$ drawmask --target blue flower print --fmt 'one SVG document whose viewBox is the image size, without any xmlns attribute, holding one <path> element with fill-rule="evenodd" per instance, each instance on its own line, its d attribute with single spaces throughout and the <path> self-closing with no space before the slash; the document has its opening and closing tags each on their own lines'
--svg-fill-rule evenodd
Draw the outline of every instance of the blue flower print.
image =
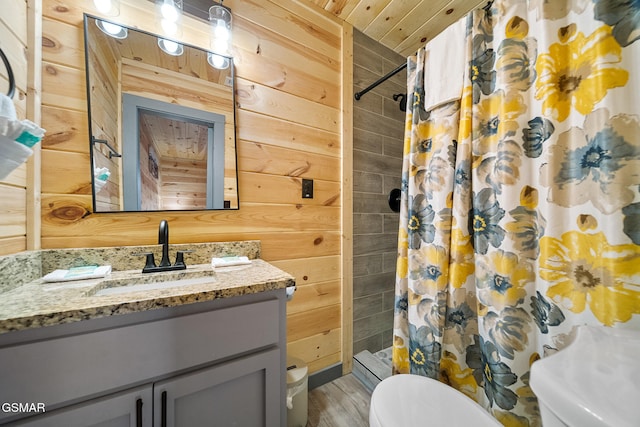
<svg viewBox="0 0 640 427">
<path fill-rule="evenodd" d="M 435 213 L 423 194 L 419 194 L 414 197 L 410 198 L 410 205 L 408 215 L 408 226 L 409 248 L 416 249 L 420 248 L 422 242 L 429 243 L 433 242 L 435 235 L 435 228 L 433 224 Z"/>
<path fill-rule="evenodd" d="M 539 243 L 545 232 L 546 221 L 542 214 L 537 211 L 526 206 L 519 206 L 509 212 L 514 221 L 507 223 L 505 227 L 516 249 L 520 252 L 521 256 L 531 259 L 537 259 L 540 250 Z M 527 186 L 524 188 L 532 188 Z"/>
<path fill-rule="evenodd" d="M 415 125 L 422 121 L 426 121 L 430 118 L 430 113 L 424 108 L 425 92 L 424 88 L 421 83 L 420 85 L 415 87 L 412 98 L 413 102 L 412 106 L 413 118 L 413 124 Z M 420 69 L 420 76 L 418 81 L 424 81 L 424 72 Z"/>
<path fill-rule="evenodd" d="M 406 314 L 408 310 L 408 294 L 409 293 L 405 292 L 403 294 L 399 296 L 397 295 L 395 299 L 394 310 L 396 315 L 397 314 L 402 314 L 406 316 Z"/>
<path fill-rule="evenodd" d="M 532 309 L 531 313 L 541 333 L 546 334 L 549 332 L 548 326 L 558 326 L 566 319 L 560 308 L 556 305 L 548 301 L 541 295 L 539 291 L 536 291 L 536 296 L 532 296 L 530 305 Z"/>
<path fill-rule="evenodd" d="M 470 72 L 470 79 L 473 86 L 473 103 L 476 104 L 479 102 L 481 94 L 488 95 L 492 93 L 495 89 L 496 79 L 496 73 L 493 68 L 495 63 L 495 53 L 493 49 L 485 49 L 485 38 L 481 35 L 476 35 L 473 40 L 473 59 L 469 62 Z"/>
<path fill-rule="evenodd" d="M 560 134 L 548 150 L 548 162 L 542 165 L 540 170 L 541 184 L 550 189 L 546 200 L 564 207 L 572 207 L 591 202 L 596 209 L 605 214 L 611 214 L 634 202 L 635 194 L 630 187 L 640 184 L 640 176 L 637 172 L 640 167 L 640 122 L 638 117 L 634 115 L 620 114 L 610 117 L 608 110 L 602 107 L 590 113 L 585 119 L 584 128 L 574 127 Z"/>
<path fill-rule="evenodd" d="M 478 305 L 477 299 L 474 293 L 468 292 L 463 288 L 458 288 L 450 295 L 445 314 L 445 331 L 443 341 L 447 344 L 453 345 L 460 354 L 464 354 L 466 347 L 470 345 L 472 339 L 478 332 L 477 314 L 475 310 Z"/>
<path fill-rule="evenodd" d="M 458 168 L 456 168 L 455 173 L 455 183 L 456 185 L 468 190 L 471 184 L 471 180 L 470 161 L 468 160 L 464 160 L 458 164 Z"/>
<path fill-rule="evenodd" d="M 527 91 L 532 85 L 535 80 L 537 75 L 535 67 L 537 55 L 536 39 L 529 37 L 523 39 L 509 38 L 503 40 L 497 50 L 498 58 L 496 62 L 496 66 L 500 81 L 519 91 Z M 526 22 L 519 18 L 512 18 L 512 22 Z"/>
<path fill-rule="evenodd" d="M 504 217 L 505 211 L 499 205 L 492 190 L 486 187 L 473 197 L 473 207 L 470 211 L 469 218 L 469 232 L 473 237 L 474 249 L 476 253 L 486 254 L 490 243 L 493 247 L 498 248 L 504 239 L 505 231 L 499 224 L 500 220 Z"/>
<path fill-rule="evenodd" d="M 513 384 L 517 381 L 517 376 L 511 372 L 509 366 L 502 362 L 495 346 L 492 342 L 486 341 L 480 336 L 476 336 L 476 341 L 473 345 L 468 347 L 466 359 L 467 364 L 473 371 L 473 375 L 477 383 L 482 386 L 491 406 L 495 402 L 500 408 L 508 410 L 513 409 L 517 402 L 517 395 L 507 387 Z"/>
<path fill-rule="evenodd" d="M 640 245 L 640 203 L 634 203 L 623 208 L 622 211 L 623 215 L 625 216 L 623 222 L 623 231 L 636 245 Z"/>
<path fill-rule="evenodd" d="M 439 370 L 439 361 L 441 357 L 441 344 L 435 340 L 430 328 L 422 326 L 417 329 L 415 325 L 409 324 L 410 334 L 409 350 L 410 368 L 410 373 L 425 376 L 436 379 L 438 378 Z"/>
<path fill-rule="evenodd" d="M 428 325 L 435 336 L 441 337 L 444 328 L 445 320 L 445 316 L 447 308 L 447 291 L 438 292 L 434 299 L 428 298 L 423 298 L 418 305 L 417 310 L 418 314 Z"/>
<path fill-rule="evenodd" d="M 424 140 L 421 140 L 417 145 L 417 151 L 420 153 L 427 153 L 431 152 L 433 142 L 432 138 L 428 138 Z"/>
<path fill-rule="evenodd" d="M 537 117 L 528 122 L 529 127 L 522 130 L 523 148 L 527 157 L 532 158 L 538 158 L 542 153 L 543 147 L 543 143 L 549 139 L 555 130 L 552 122 L 545 118 Z"/>
<path fill-rule="evenodd" d="M 613 27 L 612 35 L 622 47 L 626 47 L 640 38 L 640 1 L 636 0 L 592 0 L 594 4 L 594 16 L 596 20 L 602 21 L 608 25 Z"/>
<path fill-rule="evenodd" d="M 484 319 L 483 324 L 484 328 L 502 356 L 513 360 L 515 351 L 523 351 L 526 347 L 528 343 L 528 334 L 531 330 L 530 322 L 531 318 L 527 312 L 522 308 L 510 307 L 506 307 L 498 314 L 492 311 L 488 312 Z"/>
</svg>

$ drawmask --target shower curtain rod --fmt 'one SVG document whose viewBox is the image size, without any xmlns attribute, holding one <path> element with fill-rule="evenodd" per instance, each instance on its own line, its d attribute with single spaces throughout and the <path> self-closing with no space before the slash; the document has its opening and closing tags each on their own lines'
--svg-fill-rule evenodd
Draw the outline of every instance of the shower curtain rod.
<svg viewBox="0 0 640 427">
<path fill-rule="evenodd" d="M 377 86 L 389 78 L 393 76 L 401 71 L 408 66 L 406 62 L 395 69 L 379 79 L 361 91 L 355 93 L 354 98 L 359 101 L 361 97 L 369 91 Z"/>
<path fill-rule="evenodd" d="M 393 76 L 408 66 L 406 62 L 395 69 L 379 79 L 361 91 L 355 93 L 354 96 L 355 99 L 358 100 L 365 94 L 389 78 Z M 494 2 L 493 0 L 489 0 L 486 5 L 481 8 L 486 11 L 484 12 L 489 12 Z"/>
</svg>

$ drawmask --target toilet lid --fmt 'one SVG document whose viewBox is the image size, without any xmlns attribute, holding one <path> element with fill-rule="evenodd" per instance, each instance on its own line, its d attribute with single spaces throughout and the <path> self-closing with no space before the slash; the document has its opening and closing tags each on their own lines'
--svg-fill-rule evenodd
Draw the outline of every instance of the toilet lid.
<svg viewBox="0 0 640 427">
<path fill-rule="evenodd" d="M 401 374 L 392 376 L 382 381 L 374 390 L 371 400 L 370 419 L 371 425 L 387 427 L 396 426 L 408 427 L 441 426 L 459 426 L 492 427 L 503 426 L 483 408 L 464 394 L 445 384 L 433 379 L 411 374 Z"/>
<path fill-rule="evenodd" d="M 584 325 L 579 328 L 575 339 L 569 346 L 552 355 L 535 362 L 532 366 L 530 384 L 539 401 L 546 405 L 555 415 L 565 423 L 582 427 L 596 426 L 634 427 L 640 425 L 640 364 L 637 359 L 640 354 L 640 331 L 620 329 Z"/>
</svg>

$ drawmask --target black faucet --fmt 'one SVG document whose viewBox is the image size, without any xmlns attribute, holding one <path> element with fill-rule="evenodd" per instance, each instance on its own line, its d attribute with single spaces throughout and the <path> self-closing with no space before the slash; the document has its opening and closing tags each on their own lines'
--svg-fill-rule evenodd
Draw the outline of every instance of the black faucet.
<svg viewBox="0 0 640 427">
<path fill-rule="evenodd" d="M 146 263 L 142 271 L 143 273 L 160 272 L 165 271 L 182 270 L 186 269 L 186 265 L 184 262 L 184 253 L 190 252 L 192 251 L 177 251 L 175 264 L 173 266 L 169 259 L 169 228 L 167 220 L 162 220 L 159 225 L 158 244 L 162 246 L 162 258 L 158 266 L 155 265 L 154 253 L 149 253 L 139 254 L 146 256 Z"/>
<path fill-rule="evenodd" d="M 159 267 L 164 267 L 171 266 L 171 262 L 169 260 L 169 254 L 168 256 L 169 248 L 169 228 L 167 220 L 162 220 L 159 225 L 158 244 L 162 246 L 162 258 Z"/>
</svg>

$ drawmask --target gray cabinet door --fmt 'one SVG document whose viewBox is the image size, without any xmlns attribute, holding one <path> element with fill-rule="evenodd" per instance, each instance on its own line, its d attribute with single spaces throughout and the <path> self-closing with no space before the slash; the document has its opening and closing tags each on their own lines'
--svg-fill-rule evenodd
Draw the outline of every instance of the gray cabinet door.
<svg viewBox="0 0 640 427">
<path fill-rule="evenodd" d="M 154 427 L 204 427 L 209 426 L 224 427 L 228 426 L 249 427 L 277 427 L 282 425 L 280 406 L 285 404 L 281 401 L 280 384 L 280 350 L 276 348 L 237 359 L 208 368 L 159 382 L 154 384 Z"/>
<path fill-rule="evenodd" d="M 11 425 L 34 427 L 133 427 L 150 426 L 152 421 L 152 386 L 150 385 L 107 396 L 103 398 L 90 400 L 85 402 L 28 419 Z"/>
</svg>

